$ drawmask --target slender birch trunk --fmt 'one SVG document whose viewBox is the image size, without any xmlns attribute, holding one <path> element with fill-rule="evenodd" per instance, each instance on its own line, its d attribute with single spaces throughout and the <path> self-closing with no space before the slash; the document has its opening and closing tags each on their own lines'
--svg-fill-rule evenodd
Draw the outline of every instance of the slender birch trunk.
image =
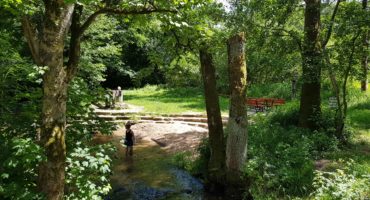
<svg viewBox="0 0 370 200">
<path fill-rule="evenodd" d="M 363 47 L 362 66 L 362 74 L 361 87 L 361 91 L 367 91 L 368 85 L 368 80 L 367 78 L 369 66 L 368 65 L 369 46 L 369 32 L 367 29 L 363 34 Z M 362 3 L 363 9 L 367 12 L 368 5 L 368 1 L 367 0 L 363 0 Z"/>
</svg>

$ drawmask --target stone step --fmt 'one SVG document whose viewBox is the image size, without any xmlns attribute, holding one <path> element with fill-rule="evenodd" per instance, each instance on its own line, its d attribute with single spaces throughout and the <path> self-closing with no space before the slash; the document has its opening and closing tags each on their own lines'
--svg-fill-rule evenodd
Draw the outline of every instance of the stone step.
<svg viewBox="0 0 370 200">
<path fill-rule="evenodd" d="M 113 119 L 121 119 L 128 120 L 132 118 L 129 116 L 122 116 L 108 115 L 98 115 L 99 118 L 108 120 Z"/>
<path fill-rule="evenodd" d="M 192 122 L 176 121 L 160 121 L 144 120 L 138 120 L 134 122 L 137 123 L 145 123 L 162 124 L 174 124 L 178 123 L 179 124 L 183 124 L 193 126 L 205 128 L 208 128 L 208 124 L 206 123 L 196 122 Z M 124 123 L 128 120 L 112 120 L 112 122 L 117 123 Z"/>
<path fill-rule="evenodd" d="M 198 118 L 192 117 L 169 117 L 159 116 L 155 117 L 151 116 L 136 116 L 139 118 L 145 120 L 156 120 L 173 121 L 182 121 L 199 122 L 207 122 L 207 118 L 202 118 L 196 117 Z"/>
<path fill-rule="evenodd" d="M 95 109 L 94 112 L 99 115 L 124 115 L 137 114 L 140 113 L 134 110 L 107 110 L 99 109 Z"/>
<path fill-rule="evenodd" d="M 135 115 L 147 116 L 166 117 L 173 117 L 196 118 L 207 118 L 207 115 L 205 114 L 166 114 L 154 113 L 138 112 L 134 110 L 111 110 L 95 109 L 94 113 L 95 112 L 98 115 L 112 115 L 116 116 L 116 115 L 120 116 Z M 228 119 L 228 117 L 226 116 L 222 116 L 222 119 Z"/>
<path fill-rule="evenodd" d="M 141 120 L 163 121 L 166 122 L 177 121 L 194 122 L 198 122 L 207 123 L 207 118 L 200 118 L 182 117 L 162 117 L 144 116 L 137 116 L 135 117 Z M 128 116 L 123 116 L 105 115 L 98 115 L 99 118 L 106 120 L 129 120 L 132 118 Z M 227 120 L 222 120 L 224 124 L 227 123 Z"/>
</svg>

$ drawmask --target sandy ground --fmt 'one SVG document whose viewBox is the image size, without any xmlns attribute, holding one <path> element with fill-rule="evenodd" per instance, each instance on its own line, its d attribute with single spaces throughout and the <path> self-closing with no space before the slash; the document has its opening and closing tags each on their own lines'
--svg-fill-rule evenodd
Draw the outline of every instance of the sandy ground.
<svg viewBox="0 0 370 200">
<path fill-rule="evenodd" d="M 149 145 L 158 145 L 167 151 L 172 152 L 185 151 L 187 150 L 192 151 L 196 149 L 202 139 L 207 136 L 208 130 L 204 128 L 200 127 L 191 126 L 179 123 L 169 124 L 144 123 L 136 124 L 131 127 L 134 132 L 138 144 L 143 142 L 142 141 L 148 142 Z M 123 138 L 126 128 L 122 127 L 114 132 L 114 137 Z"/>
</svg>

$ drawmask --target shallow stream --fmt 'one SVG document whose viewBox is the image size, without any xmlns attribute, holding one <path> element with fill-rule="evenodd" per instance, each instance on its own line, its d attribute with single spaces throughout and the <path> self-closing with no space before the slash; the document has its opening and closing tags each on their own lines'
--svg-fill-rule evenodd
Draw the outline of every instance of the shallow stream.
<svg viewBox="0 0 370 200">
<path fill-rule="evenodd" d="M 114 162 L 113 173 L 111 180 L 112 192 L 104 199 L 109 200 L 124 200 L 128 199 L 137 200 L 155 200 L 159 199 L 180 200 L 212 200 L 221 199 L 223 198 L 213 197 L 205 193 L 202 182 L 199 180 L 193 177 L 187 172 L 176 168 L 171 163 L 171 155 L 159 146 L 155 145 L 148 141 L 142 141 L 134 147 L 134 155 L 131 157 L 125 157 L 125 150 L 122 146 L 118 146 L 117 156 Z"/>
</svg>

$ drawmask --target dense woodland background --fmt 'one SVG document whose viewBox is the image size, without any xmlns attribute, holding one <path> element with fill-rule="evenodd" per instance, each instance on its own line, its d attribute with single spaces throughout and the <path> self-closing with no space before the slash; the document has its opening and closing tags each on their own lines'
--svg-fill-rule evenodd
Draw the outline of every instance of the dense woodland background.
<svg viewBox="0 0 370 200">
<path fill-rule="evenodd" d="M 100 199 L 110 191 L 109 177 L 114 145 L 91 145 L 92 133 L 97 130 L 110 135 L 116 126 L 96 117 L 90 106 L 103 101 L 107 89 L 124 88 L 124 101 L 136 105 L 143 105 L 150 111 L 158 111 L 151 105 L 158 104 L 163 112 L 172 113 L 184 112 L 177 106 L 190 101 L 189 110 L 210 114 L 210 108 L 219 107 L 224 115 L 230 111 L 231 119 L 245 120 L 245 124 L 230 125 L 218 134 L 210 129 L 210 142 L 205 141 L 200 148 L 200 157 L 194 161 L 184 155 L 176 155 L 180 165 L 215 188 L 226 188 L 236 182 L 230 178 L 233 170 L 227 163 L 229 147 L 227 139 L 234 134 L 249 136 L 238 150 L 248 152 L 241 166 L 235 169 L 240 184 L 234 192 L 242 188 L 245 198 L 267 199 L 365 199 L 370 197 L 370 95 L 368 87 L 369 27 L 369 8 L 367 0 L 358 1 L 280 0 L 261 1 L 253 0 L 220 2 L 211 0 L 132 1 L 120 0 L 82 1 L 68 0 L 1 0 L 0 5 L 0 127 L 0 199 Z M 285 98 L 287 104 L 264 115 L 257 114 L 247 118 L 253 122 L 246 126 L 245 105 L 237 105 L 229 102 L 240 102 L 247 97 L 264 97 Z M 238 58 L 243 58 L 239 67 L 241 73 L 233 73 L 231 52 L 239 47 L 243 53 Z M 205 77 L 213 74 L 215 80 L 213 98 L 207 101 L 208 89 Z M 321 160 L 330 160 L 330 164 L 323 170 L 317 171 L 316 163 Z M 220 145 L 214 146 L 211 134 L 222 136 Z M 239 36 L 244 39 L 233 48 L 231 38 Z M 243 80 L 247 79 L 240 91 L 232 80 Z M 337 103 L 336 109 L 329 106 L 329 97 L 334 97 Z M 219 171 L 210 173 L 208 164 L 216 167 Z M 221 159 L 212 157 L 216 151 L 221 151 Z M 220 105 L 209 105 L 220 96 Z M 215 72 L 207 71 L 206 66 L 215 68 Z M 235 118 L 232 110 L 240 111 Z"/>
</svg>

